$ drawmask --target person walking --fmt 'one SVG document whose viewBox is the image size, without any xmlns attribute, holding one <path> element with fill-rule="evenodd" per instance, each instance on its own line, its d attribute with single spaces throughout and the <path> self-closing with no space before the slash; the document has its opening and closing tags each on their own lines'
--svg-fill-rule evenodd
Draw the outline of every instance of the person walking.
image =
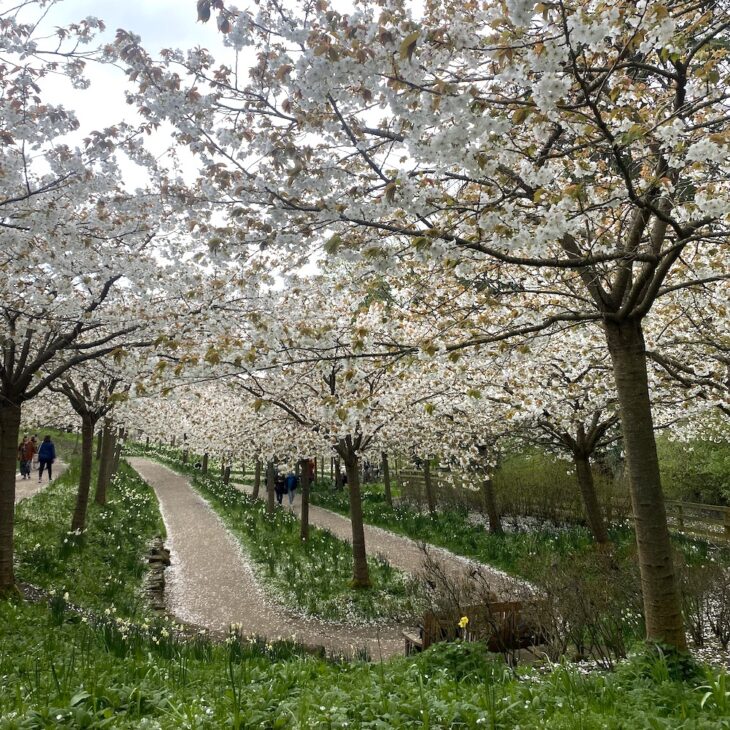
<svg viewBox="0 0 730 730">
<path fill-rule="evenodd" d="M 41 483 L 44 470 L 44 468 L 47 468 L 48 474 L 48 480 L 52 481 L 52 465 L 55 460 L 56 456 L 55 446 L 52 441 L 50 435 L 46 435 L 38 450 L 39 466 L 39 483 Z"/>
<path fill-rule="evenodd" d="M 23 440 L 18 448 L 18 457 L 20 464 L 20 472 L 23 479 L 30 478 L 31 469 L 31 465 L 35 451 L 34 445 L 28 436 L 24 436 Z"/>
<path fill-rule="evenodd" d="M 280 506 L 282 504 L 283 496 L 287 490 L 286 481 L 284 475 L 277 472 L 275 478 L 275 493 L 277 502 Z"/>
<path fill-rule="evenodd" d="M 285 483 L 288 496 L 289 505 L 292 505 L 294 498 L 295 490 L 297 486 L 297 476 L 293 472 L 289 472 L 286 477 Z"/>
</svg>

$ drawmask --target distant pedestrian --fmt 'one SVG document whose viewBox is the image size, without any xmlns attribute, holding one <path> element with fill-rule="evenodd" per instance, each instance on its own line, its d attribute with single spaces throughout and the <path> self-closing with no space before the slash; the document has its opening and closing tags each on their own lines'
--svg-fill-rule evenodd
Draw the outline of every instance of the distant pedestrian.
<svg viewBox="0 0 730 730">
<path fill-rule="evenodd" d="M 296 475 L 292 472 L 289 472 L 286 477 L 285 483 L 288 496 L 289 504 L 292 505 L 298 480 Z"/>
<path fill-rule="evenodd" d="M 35 452 L 35 449 L 31 439 L 30 440 L 26 434 L 18 448 L 18 458 L 20 465 L 20 473 L 24 480 L 25 479 L 30 478 L 32 459 Z"/>
<path fill-rule="evenodd" d="M 38 453 L 39 463 L 39 483 L 41 482 L 44 468 L 47 468 L 48 474 L 48 480 L 52 481 L 52 465 L 56 458 L 55 446 L 52 441 L 50 435 L 46 435 L 40 446 Z"/>
<path fill-rule="evenodd" d="M 280 506 L 282 504 L 283 496 L 287 491 L 286 481 L 284 475 L 277 472 L 275 478 L 275 493 L 277 502 Z"/>
</svg>

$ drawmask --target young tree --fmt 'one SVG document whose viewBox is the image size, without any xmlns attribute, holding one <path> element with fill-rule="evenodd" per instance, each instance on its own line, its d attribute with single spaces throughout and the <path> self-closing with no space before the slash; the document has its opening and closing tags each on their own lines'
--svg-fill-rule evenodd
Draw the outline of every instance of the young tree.
<svg viewBox="0 0 730 730">
<path fill-rule="evenodd" d="M 97 423 L 102 419 L 108 418 L 117 401 L 124 396 L 129 387 L 124 382 L 120 374 L 100 361 L 86 363 L 75 371 L 69 371 L 63 376 L 49 385 L 51 391 L 64 395 L 72 408 L 81 420 L 82 449 L 78 493 L 71 524 L 72 531 L 85 529 L 93 460 L 93 436 Z M 102 460 L 99 465 L 99 472 L 106 471 L 110 465 L 107 453 L 107 461 Z"/>
</svg>

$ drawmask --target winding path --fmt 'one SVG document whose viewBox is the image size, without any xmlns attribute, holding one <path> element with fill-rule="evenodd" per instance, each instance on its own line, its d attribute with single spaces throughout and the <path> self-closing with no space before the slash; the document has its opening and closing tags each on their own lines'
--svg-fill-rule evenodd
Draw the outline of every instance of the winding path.
<svg viewBox="0 0 730 730">
<path fill-rule="evenodd" d="M 382 556 L 394 567 L 411 574 L 419 574 L 423 571 L 424 555 L 423 545 L 409 538 L 372 525 L 364 525 L 367 554 Z M 505 598 L 523 589 L 525 584 L 520 584 L 512 577 L 489 565 L 481 564 L 437 546 L 427 545 L 429 556 L 437 560 L 441 568 L 452 580 L 463 581 L 468 574 L 477 567 L 495 594 Z M 309 509 L 309 521 L 311 525 L 328 530 L 342 540 L 352 542 L 352 532 L 350 519 L 325 508 L 310 504 Z M 294 503 L 290 508 L 299 518 L 301 514 L 301 501 L 297 493 Z M 251 495 L 253 490 L 252 486 L 238 483 L 234 485 L 239 491 Z"/>
<path fill-rule="evenodd" d="M 157 495 L 167 532 L 167 546 L 170 550 L 172 563 L 167 572 L 166 602 L 170 613 L 183 621 L 193 623 L 216 631 L 225 630 L 232 624 L 240 624 L 243 634 L 264 636 L 270 639 L 292 639 L 311 646 L 324 646 L 328 651 L 349 655 L 365 647 L 374 660 L 403 652 L 402 626 L 359 627 L 326 623 L 293 615 L 267 597 L 252 572 L 248 557 L 204 499 L 194 491 L 186 479 L 164 466 L 142 458 L 128 458 L 129 463 L 152 487 Z"/>
</svg>

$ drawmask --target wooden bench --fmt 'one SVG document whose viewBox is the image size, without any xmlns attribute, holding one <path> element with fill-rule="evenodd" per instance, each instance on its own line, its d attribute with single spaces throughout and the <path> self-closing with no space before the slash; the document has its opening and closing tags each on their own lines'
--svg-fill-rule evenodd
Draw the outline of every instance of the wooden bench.
<svg viewBox="0 0 730 730">
<path fill-rule="evenodd" d="M 433 643 L 460 639 L 464 641 L 484 641 L 489 651 L 500 652 L 529 646 L 537 642 L 536 633 L 523 618 L 523 603 L 516 601 L 502 601 L 468 606 L 459 611 L 455 610 L 440 613 L 426 612 L 417 633 L 413 631 L 404 631 L 405 652 L 407 656 L 426 649 Z M 469 618 L 463 629 L 459 624 L 463 617 Z"/>
</svg>

